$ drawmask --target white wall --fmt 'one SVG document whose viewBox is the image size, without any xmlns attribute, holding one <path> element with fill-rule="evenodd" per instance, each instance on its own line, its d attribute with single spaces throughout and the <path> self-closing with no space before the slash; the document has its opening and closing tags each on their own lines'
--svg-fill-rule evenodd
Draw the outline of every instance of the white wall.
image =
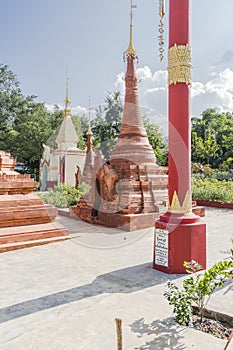
<svg viewBox="0 0 233 350">
<path fill-rule="evenodd" d="M 66 154 L 65 159 L 65 183 L 68 185 L 75 186 L 75 174 L 77 170 L 77 164 L 80 168 L 82 173 L 84 167 L 85 159 L 85 152 L 82 153 L 84 154 Z"/>
</svg>

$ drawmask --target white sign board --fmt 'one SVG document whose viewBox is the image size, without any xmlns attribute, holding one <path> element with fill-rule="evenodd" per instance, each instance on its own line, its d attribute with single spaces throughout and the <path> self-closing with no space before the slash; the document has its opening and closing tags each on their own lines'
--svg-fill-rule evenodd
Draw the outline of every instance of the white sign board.
<svg viewBox="0 0 233 350">
<path fill-rule="evenodd" d="M 168 251 L 169 243 L 168 245 L 169 235 L 169 231 L 164 229 L 156 228 L 155 231 L 155 264 L 163 266 L 168 267 Z"/>
</svg>

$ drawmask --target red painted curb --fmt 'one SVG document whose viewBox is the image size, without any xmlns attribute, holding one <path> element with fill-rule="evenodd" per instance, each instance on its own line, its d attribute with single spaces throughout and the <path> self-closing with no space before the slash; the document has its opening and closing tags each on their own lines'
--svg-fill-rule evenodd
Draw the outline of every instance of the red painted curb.
<svg viewBox="0 0 233 350">
<path fill-rule="evenodd" d="M 218 202 L 214 201 L 198 200 L 196 200 L 198 206 L 202 206 L 215 207 L 220 208 L 233 209 L 233 203 Z"/>
</svg>

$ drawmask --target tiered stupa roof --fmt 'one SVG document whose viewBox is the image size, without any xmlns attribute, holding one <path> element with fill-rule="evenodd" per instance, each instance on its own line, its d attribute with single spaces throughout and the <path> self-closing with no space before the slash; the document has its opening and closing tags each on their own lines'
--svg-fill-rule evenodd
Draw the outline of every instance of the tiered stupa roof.
<svg viewBox="0 0 233 350">
<path fill-rule="evenodd" d="M 75 129 L 74 125 L 72 121 L 71 116 L 70 101 L 68 95 L 68 81 L 66 84 L 66 97 L 65 102 L 64 119 L 60 127 L 60 129 L 56 139 L 56 142 L 58 146 L 58 149 L 62 150 L 66 150 L 70 149 L 75 148 L 78 140 L 78 136 Z"/>
<path fill-rule="evenodd" d="M 146 131 L 143 122 L 140 109 L 138 90 L 138 82 L 135 65 L 135 60 L 139 59 L 133 45 L 133 36 L 132 11 L 131 9 L 130 34 L 130 39 L 128 48 L 124 53 L 124 57 L 127 61 L 127 67 L 125 81 L 126 88 L 122 122 L 118 141 L 111 155 L 111 164 L 120 159 L 128 160 L 139 165 L 142 163 L 155 163 L 156 161 L 153 150 L 149 143 Z"/>
</svg>

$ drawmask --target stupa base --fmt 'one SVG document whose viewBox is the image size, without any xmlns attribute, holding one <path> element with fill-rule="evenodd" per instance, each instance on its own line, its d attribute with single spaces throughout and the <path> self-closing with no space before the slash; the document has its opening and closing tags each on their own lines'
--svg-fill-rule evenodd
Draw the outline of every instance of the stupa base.
<svg viewBox="0 0 233 350">
<path fill-rule="evenodd" d="M 94 216 L 93 210 L 89 206 L 78 208 L 80 207 L 72 206 L 70 209 L 70 216 L 74 218 L 78 218 L 89 223 L 94 224 L 98 224 L 106 227 L 117 228 L 121 229 L 128 232 L 137 230 L 145 228 L 153 227 L 156 219 L 161 215 L 157 212 L 147 213 L 131 214 L 109 213 L 102 212 L 98 211 L 98 216 Z"/>
<path fill-rule="evenodd" d="M 16 161 L 6 152 L 0 150 L 0 253 L 3 252 L 55 242 L 67 239 L 68 231 L 65 227 L 54 221 L 57 214 L 57 209 L 50 205 L 44 205 L 44 201 L 32 192 L 36 187 L 36 182 L 27 174 L 23 175 L 14 171 Z"/>
<path fill-rule="evenodd" d="M 51 223 L 31 225 L 26 226 L 8 227 L 0 228 L 0 253 L 8 251 L 30 247 L 51 243 L 53 243 L 65 240 L 69 238 L 68 234 L 68 230 L 58 223 L 56 222 L 49 222 Z"/>
</svg>

